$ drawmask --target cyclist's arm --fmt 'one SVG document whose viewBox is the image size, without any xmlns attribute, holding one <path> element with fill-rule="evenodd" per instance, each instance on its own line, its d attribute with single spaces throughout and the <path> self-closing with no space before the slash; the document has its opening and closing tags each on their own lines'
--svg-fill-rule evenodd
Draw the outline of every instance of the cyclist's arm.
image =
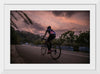
<svg viewBox="0 0 100 74">
<path fill-rule="evenodd" d="M 47 29 L 43 37 L 44 38 L 46 36 L 47 32 Z"/>
</svg>

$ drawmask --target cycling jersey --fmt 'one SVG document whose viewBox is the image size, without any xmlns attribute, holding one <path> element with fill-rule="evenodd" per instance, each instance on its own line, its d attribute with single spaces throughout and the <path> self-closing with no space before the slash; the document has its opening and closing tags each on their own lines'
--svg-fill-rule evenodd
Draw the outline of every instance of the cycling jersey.
<svg viewBox="0 0 100 74">
<path fill-rule="evenodd" d="M 57 34 L 51 29 L 47 29 L 47 31 L 50 35 L 55 34 L 53 35 Z"/>
</svg>

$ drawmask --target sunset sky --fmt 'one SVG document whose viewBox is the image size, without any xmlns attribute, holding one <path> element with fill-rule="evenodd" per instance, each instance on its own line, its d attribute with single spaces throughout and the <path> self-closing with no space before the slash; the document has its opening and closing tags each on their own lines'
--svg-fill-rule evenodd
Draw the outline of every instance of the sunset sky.
<svg viewBox="0 0 100 74">
<path fill-rule="evenodd" d="M 76 35 L 77 34 L 81 31 L 89 31 L 90 27 L 90 12 L 88 11 L 22 11 L 26 14 L 27 14 L 28 17 L 32 20 L 32 24 L 30 24 L 26 23 L 24 19 L 23 18 L 22 19 L 23 16 L 25 19 L 25 17 L 22 13 L 19 14 L 22 14 L 22 15 L 22 17 L 21 16 L 15 11 L 12 11 L 13 16 L 11 16 L 11 20 L 15 23 L 18 28 L 17 29 L 15 28 L 17 30 L 23 31 L 27 31 L 35 34 L 43 34 L 48 26 L 52 26 L 51 27 L 56 33 L 58 38 L 62 33 L 69 31 L 75 31 Z M 17 12 L 21 12 L 19 11 L 17 11 Z"/>
</svg>

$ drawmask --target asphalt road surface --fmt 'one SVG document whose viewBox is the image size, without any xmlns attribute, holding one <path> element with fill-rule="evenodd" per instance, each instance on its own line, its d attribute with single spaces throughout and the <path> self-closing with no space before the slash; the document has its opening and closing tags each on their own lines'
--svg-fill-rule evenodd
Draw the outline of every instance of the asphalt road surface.
<svg viewBox="0 0 100 74">
<path fill-rule="evenodd" d="M 59 59 L 55 60 L 52 59 L 50 55 L 51 54 L 46 54 L 45 56 L 41 55 L 41 47 L 34 46 L 28 45 L 16 45 L 15 47 L 18 54 L 24 59 L 24 63 L 28 63 L 26 64 L 30 63 L 28 64 L 33 63 L 33 64 L 37 63 L 40 64 L 38 63 L 43 64 L 41 63 L 46 64 L 51 64 L 49 63 L 54 64 L 52 63 L 57 64 L 89 64 L 90 63 L 89 59 L 90 61 L 89 57 L 90 59 L 89 54 L 90 53 L 79 52 L 71 51 L 63 50 L 61 51 L 61 55 Z"/>
</svg>

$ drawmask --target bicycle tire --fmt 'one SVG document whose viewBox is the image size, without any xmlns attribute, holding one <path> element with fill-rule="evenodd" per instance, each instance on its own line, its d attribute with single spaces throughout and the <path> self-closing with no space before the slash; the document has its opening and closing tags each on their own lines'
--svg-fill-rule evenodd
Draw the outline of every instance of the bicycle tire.
<svg viewBox="0 0 100 74">
<path fill-rule="evenodd" d="M 46 54 L 46 49 L 47 51 L 46 47 L 42 46 L 41 47 L 41 55 L 45 56 L 44 55 Z"/>
<path fill-rule="evenodd" d="M 59 59 L 60 56 L 61 56 L 61 47 L 59 45 L 58 48 L 51 48 L 51 56 L 53 60 L 56 60 Z M 55 56 L 53 55 L 55 53 L 55 51 L 58 51 L 56 52 Z M 58 55 L 56 55 L 58 53 Z M 55 56 L 57 56 L 55 57 Z M 59 51 L 59 52 L 58 52 Z"/>
</svg>

